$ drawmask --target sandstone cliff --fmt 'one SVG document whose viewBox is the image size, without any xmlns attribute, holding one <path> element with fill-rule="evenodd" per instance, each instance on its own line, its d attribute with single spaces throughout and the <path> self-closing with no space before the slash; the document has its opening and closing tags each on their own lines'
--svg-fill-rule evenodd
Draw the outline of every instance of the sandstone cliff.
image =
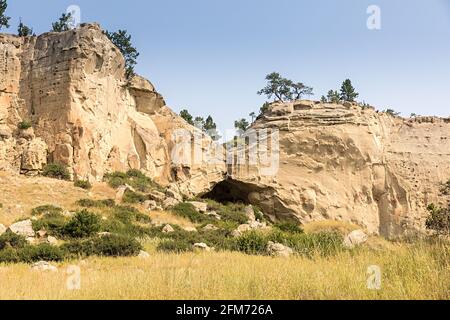
<svg viewBox="0 0 450 320">
<path fill-rule="evenodd" d="M 103 33 L 97 24 L 82 25 L 79 29 L 61 33 L 47 33 L 37 37 L 22 38 L 9 35 L 0 35 L 0 169 L 31 174 L 38 173 L 47 162 L 57 162 L 67 165 L 75 178 L 95 180 L 101 180 L 106 172 L 139 169 L 163 183 L 173 182 L 177 172 L 184 172 L 184 177 L 179 175 L 178 179 L 195 179 L 196 183 L 190 192 L 200 192 L 222 178 L 223 165 L 208 165 L 206 160 L 191 168 L 182 168 L 171 163 L 172 133 L 180 127 L 194 133 L 194 129 L 167 108 L 163 99 L 150 82 L 138 76 L 127 82 L 124 74 L 124 60 L 120 52 Z M 18 130 L 18 124 L 23 120 L 32 122 L 32 129 Z"/>
<path fill-rule="evenodd" d="M 171 111 L 150 82 L 138 76 L 129 81 L 124 77 L 124 58 L 103 33 L 98 25 L 89 24 L 72 31 L 22 38 L 10 35 L 0 35 L 0 171 L 37 175 L 48 162 L 59 162 L 67 165 L 75 178 L 101 180 L 105 173 L 133 168 L 141 170 L 161 183 L 175 185 L 183 194 L 212 197 L 221 200 L 238 200 L 257 205 L 272 219 L 292 219 L 305 223 L 318 220 L 331 219 L 356 223 L 375 233 L 389 236 L 403 234 L 406 230 L 423 230 L 427 204 L 446 200 L 439 197 L 439 185 L 450 178 L 450 119 L 427 118 L 407 119 L 396 118 L 351 104 L 338 105 L 301 101 L 285 104 L 274 104 L 253 126 L 254 130 L 269 129 L 268 134 L 279 131 L 279 144 L 269 142 L 268 149 L 279 148 L 279 170 L 273 175 L 267 174 L 267 165 L 258 154 L 257 164 L 240 163 L 226 164 L 223 150 L 208 138 L 194 139 L 200 133 Z M 190 134 L 184 150 L 177 150 L 177 129 L 182 129 Z M 244 154 L 257 146 L 249 144 L 235 150 Z M 184 154 L 185 161 L 174 161 L 173 154 Z M 19 128 L 22 121 L 30 121 L 32 128 Z M 205 151 L 193 162 L 195 149 Z"/>
<path fill-rule="evenodd" d="M 450 119 L 427 117 L 412 119 L 396 118 L 383 113 L 378 113 L 371 108 L 363 109 L 359 106 L 347 103 L 343 105 L 324 104 L 308 101 L 297 101 L 293 103 L 272 105 L 271 110 L 254 124 L 253 129 L 271 128 L 279 130 L 280 153 L 280 167 L 275 177 L 261 175 L 260 166 L 241 165 L 233 167 L 229 182 L 222 183 L 220 193 L 238 187 L 240 196 L 247 197 L 274 218 L 295 218 L 304 223 L 327 219 L 351 222 L 363 226 L 373 233 L 388 236 L 400 235 L 412 230 L 423 230 L 427 213 L 426 207 L 431 203 L 441 203 L 445 200 L 439 191 L 442 184 L 450 178 Z"/>
</svg>

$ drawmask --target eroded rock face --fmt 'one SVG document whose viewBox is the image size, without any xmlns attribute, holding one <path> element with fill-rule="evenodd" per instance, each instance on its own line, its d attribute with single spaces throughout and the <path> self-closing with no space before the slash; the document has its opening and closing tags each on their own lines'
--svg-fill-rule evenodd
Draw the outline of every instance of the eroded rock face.
<svg viewBox="0 0 450 320">
<path fill-rule="evenodd" d="M 184 181 L 180 191 L 193 193 L 207 189 L 224 175 L 223 164 L 210 166 L 203 160 L 194 167 L 172 162 L 173 134 L 180 128 L 192 133 L 196 130 L 166 107 L 162 97 L 148 80 L 138 76 L 128 81 L 124 73 L 124 60 L 118 49 L 113 45 L 96 24 L 86 24 L 75 30 L 59 33 L 48 33 L 35 37 L 24 38 L 8 35 L 0 35 L 0 144 L 0 170 L 18 172 L 40 171 L 47 161 L 66 164 L 75 179 L 101 180 L 106 173 L 113 171 L 124 171 L 138 168 L 161 183 Z M 31 122 L 33 129 L 18 131 L 18 124 L 24 120 Z M 205 140 L 206 145 L 213 142 Z"/>
<path fill-rule="evenodd" d="M 276 104 L 254 124 L 253 129 L 279 129 L 279 168 L 274 175 L 262 175 L 263 165 L 242 165 L 233 167 L 228 184 L 240 187 L 239 197 L 245 197 L 248 202 L 262 208 L 272 219 L 294 219 L 302 223 L 327 219 L 345 221 L 360 225 L 371 233 L 387 236 L 398 236 L 409 230 L 423 230 L 428 213 L 426 208 L 429 204 L 443 202 L 439 190 L 442 183 L 450 178 L 450 119 L 428 118 L 403 119 L 376 112 L 371 108 L 364 109 L 354 104 L 338 105 L 317 103 L 309 101 L 298 101 L 288 104 Z"/>
</svg>

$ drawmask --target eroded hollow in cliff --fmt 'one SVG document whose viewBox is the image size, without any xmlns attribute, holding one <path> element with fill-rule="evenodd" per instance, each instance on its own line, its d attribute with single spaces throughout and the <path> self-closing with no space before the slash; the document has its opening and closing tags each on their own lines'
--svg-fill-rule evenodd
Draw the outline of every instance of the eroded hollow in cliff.
<svg viewBox="0 0 450 320">
<path fill-rule="evenodd" d="M 201 198 L 214 200 L 221 203 L 226 203 L 230 202 L 234 203 L 241 202 L 239 203 L 251 204 L 250 198 L 252 194 L 258 191 L 256 187 L 242 182 L 231 179 L 227 179 L 215 185 L 213 189 Z"/>
<path fill-rule="evenodd" d="M 229 203 L 239 203 L 250 204 L 258 207 L 272 222 L 281 219 L 293 219 L 293 212 L 286 207 L 276 194 L 276 192 L 273 188 L 228 178 L 218 183 L 207 193 L 202 196 L 203 199 L 210 199 L 224 204 Z"/>
</svg>

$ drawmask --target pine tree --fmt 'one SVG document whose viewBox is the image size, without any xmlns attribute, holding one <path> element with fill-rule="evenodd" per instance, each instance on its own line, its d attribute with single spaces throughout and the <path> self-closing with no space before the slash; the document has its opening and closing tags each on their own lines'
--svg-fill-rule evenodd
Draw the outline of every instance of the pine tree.
<svg viewBox="0 0 450 320">
<path fill-rule="evenodd" d="M 110 33 L 109 31 L 104 32 L 111 41 L 121 52 L 125 59 L 125 63 L 126 75 L 129 80 L 135 73 L 134 68 L 137 63 L 137 59 L 139 55 L 139 53 L 136 48 L 132 44 L 131 37 L 126 30 L 119 30 L 120 31 Z"/>
<path fill-rule="evenodd" d="M 360 94 L 356 92 L 355 89 L 352 84 L 351 80 L 348 79 L 344 81 L 341 88 L 341 100 L 349 102 L 354 102 L 355 100 L 359 95 Z"/>
<path fill-rule="evenodd" d="M 20 37 L 24 37 L 33 35 L 33 30 L 27 26 L 23 24 L 22 20 L 20 18 L 20 22 L 18 26 L 18 34 Z"/>
<path fill-rule="evenodd" d="M 57 22 L 52 23 L 52 31 L 55 32 L 64 32 L 70 30 L 70 23 L 72 19 L 72 14 L 70 13 L 63 13 Z"/>
<path fill-rule="evenodd" d="M 5 13 L 8 6 L 6 0 L 0 0 L 0 29 L 1 31 L 2 27 L 9 28 L 10 25 L 9 24 L 10 17 L 6 16 Z"/>
<path fill-rule="evenodd" d="M 339 103 L 341 99 L 341 95 L 337 92 L 339 91 L 331 90 L 330 90 L 327 95 L 328 102 L 337 104 L 338 103 Z"/>
<path fill-rule="evenodd" d="M 188 112 L 189 111 L 185 109 L 180 112 L 180 116 L 188 123 L 191 125 L 194 125 L 193 116 Z"/>
</svg>

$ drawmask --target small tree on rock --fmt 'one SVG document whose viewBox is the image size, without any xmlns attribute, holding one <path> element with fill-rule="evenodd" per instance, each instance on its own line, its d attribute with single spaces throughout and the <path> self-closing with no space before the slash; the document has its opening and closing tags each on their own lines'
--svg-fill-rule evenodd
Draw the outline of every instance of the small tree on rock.
<svg viewBox="0 0 450 320">
<path fill-rule="evenodd" d="M 33 35 L 33 30 L 27 26 L 23 24 L 23 23 L 20 19 L 20 22 L 18 26 L 18 35 L 21 37 L 25 37 Z"/>
<path fill-rule="evenodd" d="M 72 19 L 72 14 L 70 13 L 63 13 L 57 22 L 52 23 L 52 31 L 55 32 L 62 32 L 69 31 L 70 29 L 70 23 Z"/>
<path fill-rule="evenodd" d="M 341 97 L 340 95 L 341 100 L 349 102 L 354 102 L 355 100 L 359 95 L 355 90 L 350 79 L 348 79 L 344 81 L 341 87 Z"/>
<path fill-rule="evenodd" d="M 271 100 L 274 96 L 276 100 L 282 102 L 295 100 L 299 99 L 303 96 L 313 94 L 313 89 L 304 85 L 303 83 L 295 83 L 291 80 L 282 77 L 279 73 L 274 72 L 266 76 L 267 83 L 266 87 L 265 87 L 258 92 L 259 95 L 266 95 Z"/>
<path fill-rule="evenodd" d="M 248 129 L 250 125 L 248 121 L 245 119 L 242 119 L 235 121 L 235 127 L 242 135 Z"/>
<path fill-rule="evenodd" d="M 188 123 L 191 125 L 194 125 L 193 116 L 188 112 L 189 111 L 185 109 L 180 112 L 180 116 Z"/>
<path fill-rule="evenodd" d="M 434 204 L 433 204 L 428 207 L 430 214 L 426 222 L 427 229 L 435 231 L 437 234 L 446 235 L 450 235 L 450 207 L 446 209 L 436 207 Z"/>
<path fill-rule="evenodd" d="M 2 27 L 9 28 L 10 25 L 9 24 L 10 17 L 6 16 L 5 13 L 8 5 L 7 4 L 6 0 L 0 0 L 0 29 L 1 31 Z"/>
<path fill-rule="evenodd" d="M 340 102 L 341 98 L 341 97 L 338 91 L 332 90 L 330 90 L 327 95 L 328 102 L 337 104 L 338 103 Z"/>
<path fill-rule="evenodd" d="M 137 64 L 137 60 L 139 53 L 136 48 L 132 44 L 132 37 L 128 34 L 126 30 L 120 30 L 116 32 L 110 32 L 106 31 L 105 33 L 111 41 L 121 52 L 125 59 L 125 63 L 126 75 L 129 80 L 135 74 L 134 69 L 135 65 Z"/>
</svg>

